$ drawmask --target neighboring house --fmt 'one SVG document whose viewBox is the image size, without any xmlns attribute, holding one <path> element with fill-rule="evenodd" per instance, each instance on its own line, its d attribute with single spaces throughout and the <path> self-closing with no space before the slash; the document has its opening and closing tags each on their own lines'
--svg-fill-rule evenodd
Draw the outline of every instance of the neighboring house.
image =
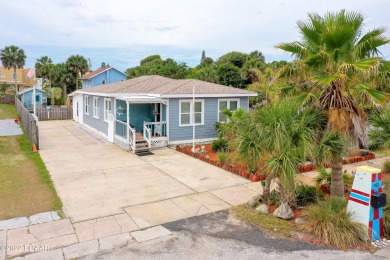
<svg viewBox="0 0 390 260">
<path fill-rule="evenodd" d="M 33 106 L 33 89 L 31 88 L 27 88 L 29 89 L 26 89 L 20 93 L 20 98 L 25 107 L 29 108 Z M 36 89 L 35 98 L 36 102 L 36 106 L 39 107 L 46 106 L 47 104 L 47 96 L 45 91 L 38 89 Z"/>
<path fill-rule="evenodd" d="M 13 69 L 4 69 L 6 68 L 0 66 L 0 84 L 6 83 L 9 87 L 7 91 L 6 92 L 7 94 L 11 94 L 15 93 L 15 91 L 21 92 L 22 91 L 26 88 L 31 88 L 33 85 L 33 80 L 32 78 L 28 80 L 27 79 L 27 75 L 30 70 L 29 68 L 19 69 L 16 70 L 16 74 L 17 80 L 18 90 L 15 89 L 15 77 Z"/>
<path fill-rule="evenodd" d="M 249 111 L 249 97 L 258 94 L 246 90 L 190 79 L 175 80 L 159 76 L 142 76 L 137 78 L 87 89 L 83 89 L 73 92 L 69 96 L 73 97 L 73 119 L 96 130 L 111 142 L 115 143 L 124 149 L 136 151 L 166 146 L 172 144 L 191 143 L 193 138 L 193 127 L 195 123 L 195 142 L 205 142 L 215 139 L 215 131 L 214 126 L 216 122 L 226 120 L 222 112 L 225 107 L 233 111 L 242 107 L 245 111 Z M 195 102 L 193 102 L 193 86 L 195 90 Z"/>
<path fill-rule="evenodd" d="M 82 82 L 82 88 L 84 89 L 92 87 L 99 86 L 104 84 L 108 84 L 126 80 L 126 74 L 117 70 L 116 69 L 111 67 L 106 67 L 108 68 L 100 68 L 94 71 L 91 71 L 86 74 L 81 78 Z"/>
</svg>

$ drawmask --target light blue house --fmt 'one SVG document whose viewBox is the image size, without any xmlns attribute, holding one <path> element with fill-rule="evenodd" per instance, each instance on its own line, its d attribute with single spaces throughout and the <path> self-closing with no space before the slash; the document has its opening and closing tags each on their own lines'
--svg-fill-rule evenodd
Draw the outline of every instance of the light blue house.
<svg viewBox="0 0 390 260">
<path fill-rule="evenodd" d="M 216 139 L 214 126 L 216 122 L 224 122 L 226 118 L 222 112 L 226 107 L 233 111 L 239 108 L 249 111 L 249 97 L 258 94 L 246 90 L 190 79 L 175 80 L 159 76 L 144 76 L 128 80 L 99 86 L 92 88 L 78 90 L 70 94 L 73 98 L 73 110 L 74 120 L 95 130 L 105 137 L 111 142 L 115 143 L 124 149 L 136 151 L 176 144 L 191 143 L 193 139 L 193 130 L 195 134 L 195 142 L 206 142 Z"/>
<path fill-rule="evenodd" d="M 86 74 L 81 78 L 82 82 L 82 88 L 84 89 L 101 85 L 113 83 L 121 81 L 126 80 L 126 74 L 116 69 L 111 67 L 106 67 L 108 68 L 100 68 L 94 71 L 92 71 Z"/>
<path fill-rule="evenodd" d="M 21 102 L 23 103 L 25 107 L 29 107 L 33 106 L 33 89 L 31 88 L 27 88 L 29 89 L 25 89 L 23 92 L 19 93 L 20 95 Z M 38 89 L 35 90 L 35 94 L 36 106 L 39 107 L 46 106 L 47 104 L 47 96 L 45 91 Z"/>
</svg>

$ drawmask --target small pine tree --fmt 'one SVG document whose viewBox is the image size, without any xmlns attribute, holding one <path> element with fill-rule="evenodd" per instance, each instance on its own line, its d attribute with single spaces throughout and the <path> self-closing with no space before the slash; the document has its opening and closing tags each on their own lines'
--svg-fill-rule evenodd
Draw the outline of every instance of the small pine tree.
<svg viewBox="0 0 390 260">
<path fill-rule="evenodd" d="M 202 51 L 201 62 L 200 63 L 202 64 L 206 58 L 205 50 Z"/>
</svg>

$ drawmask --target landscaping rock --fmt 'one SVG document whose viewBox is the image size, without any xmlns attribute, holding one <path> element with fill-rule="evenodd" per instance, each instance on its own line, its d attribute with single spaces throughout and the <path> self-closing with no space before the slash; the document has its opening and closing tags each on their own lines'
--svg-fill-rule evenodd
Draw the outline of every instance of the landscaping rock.
<svg viewBox="0 0 390 260">
<path fill-rule="evenodd" d="M 261 205 L 257 207 L 255 211 L 259 213 L 269 214 L 267 213 L 269 213 L 269 209 L 268 205 L 264 204 L 261 204 Z"/>
<path fill-rule="evenodd" d="M 256 207 L 260 202 L 261 195 L 257 195 L 253 197 L 248 201 L 248 206 L 252 207 Z"/>
<path fill-rule="evenodd" d="M 305 223 L 305 220 L 302 218 L 296 218 L 295 220 L 295 224 L 301 224 Z"/>
<path fill-rule="evenodd" d="M 288 220 L 294 218 L 294 214 L 290 207 L 289 207 L 287 203 L 284 203 L 276 209 L 273 214 L 273 215 L 282 219 Z"/>
</svg>

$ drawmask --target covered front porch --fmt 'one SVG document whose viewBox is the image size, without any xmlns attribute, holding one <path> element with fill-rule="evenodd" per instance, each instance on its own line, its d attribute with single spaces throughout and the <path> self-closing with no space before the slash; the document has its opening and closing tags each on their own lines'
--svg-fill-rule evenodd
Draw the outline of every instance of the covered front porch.
<svg viewBox="0 0 390 260">
<path fill-rule="evenodd" d="M 149 151 L 153 148 L 166 147 L 168 142 L 166 114 L 167 110 L 167 103 L 165 100 L 152 96 L 135 96 L 129 97 L 117 98 L 115 104 L 115 143 L 127 151 L 131 150 L 134 152 Z"/>
</svg>

